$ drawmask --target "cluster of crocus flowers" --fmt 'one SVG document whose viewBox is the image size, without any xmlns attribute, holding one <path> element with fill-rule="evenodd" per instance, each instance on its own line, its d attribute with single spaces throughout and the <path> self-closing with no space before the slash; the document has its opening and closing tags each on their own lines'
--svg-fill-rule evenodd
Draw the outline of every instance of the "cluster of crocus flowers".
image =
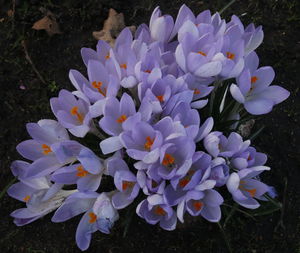
<svg viewBox="0 0 300 253">
<path fill-rule="evenodd" d="M 258 57 L 254 50 L 260 45 L 263 39 L 263 29 L 252 24 L 245 28 L 237 16 L 233 16 L 227 24 L 218 13 L 212 14 L 207 9 L 196 16 L 183 4 L 175 21 L 168 15 L 162 15 L 158 7 L 152 14 L 149 27 L 144 24 L 139 26 L 134 36 L 127 27 L 120 33 L 113 48 L 104 41 L 99 41 L 96 51 L 86 48 L 81 51 L 83 60 L 87 68 L 87 76 L 71 69 L 69 76 L 76 91 L 61 90 L 58 97 L 50 99 L 52 111 L 58 120 L 41 120 L 37 123 L 27 123 L 27 130 L 32 138 L 19 144 L 16 149 L 27 161 L 15 161 L 12 165 L 12 172 L 20 180 L 7 190 L 10 196 L 26 203 L 26 208 L 18 209 L 11 214 L 19 226 L 27 224 L 55 210 L 52 222 L 62 222 L 83 213 L 76 232 L 76 241 L 79 248 L 85 251 L 89 246 L 92 233 L 98 231 L 109 233 L 115 221 L 119 218 L 118 211 L 136 202 L 136 213 L 148 223 L 158 224 L 165 230 L 174 230 L 178 221 L 184 222 L 184 215 L 200 216 L 211 222 L 219 222 L 221 218 L 221 206 L 224 200 L 219 190 L 223 188 L 231 194 L 233 201 L 246 208 L 255 209 L 272 189 L 262 182 L 258 176 L 261 172 L 271 169 L 265 165 L 268 157 L 254 148 L 229 126 L 229 136 L 215 128 L 213 115 L 208 113 L 207 105 L 223 80 L 235 78 L 236 82 L 228 86 L 233 102 L 251 114 L 257 115 L 266 113 L 289 96 L 289 92 L 282 87 L 270 85 L 275 76 L 272 67 L 258 67 Z M 80 143 L 80 138 L 84 138 L 89 133 L 93 134 L 93 150 Z M 112 176 L 115 190 L 107 192 L 101 181 Z M 77 138 L 71 141 L 68 131 Z M 225 104 L 219 105 L 221 114 Z M 232 111 L 238 119 L 239 111 Z"/>
</svg>

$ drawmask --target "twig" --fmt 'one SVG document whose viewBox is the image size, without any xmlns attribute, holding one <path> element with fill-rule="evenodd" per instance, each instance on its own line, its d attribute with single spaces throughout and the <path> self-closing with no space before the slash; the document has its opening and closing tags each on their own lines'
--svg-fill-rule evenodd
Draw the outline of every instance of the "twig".
<svg viewBox="0 0 300 253">
<path fill-rule="evenodd" d="M 225 231 L 220 223 L 219 222 L 217 223 L 222 234 L 225 242 L 226 244 L 226 246 L 229 252 L 232 253 L 232 251 L 229 240 L 225 232 Z"/>
<path fill-rule="evenodd" d="M 234 3 L 237 1 L 235 0 L 230 1 L 225 7 L 223 7 L 219 12 L 219 14 L 221 14 L 227 9 Z"/>
<path fill-rule="evenodd" d="M 22 44 L 24 51 L 26 60 L 29 62 L 34 72 L 35 72 L 42 83 L 46 84 L 45 80 L 43 78 L 35 66 L 30 57 L 28 53 L 27 47 L 25 42 L 23 39 L 21 43 Z"/>
</svg>

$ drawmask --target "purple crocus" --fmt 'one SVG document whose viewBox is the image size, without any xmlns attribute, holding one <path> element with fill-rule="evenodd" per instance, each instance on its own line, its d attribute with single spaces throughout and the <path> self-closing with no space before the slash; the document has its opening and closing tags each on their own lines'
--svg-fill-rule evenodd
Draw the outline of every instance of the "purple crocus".
<svg viewBox="0 0 300 253">
<path fill-rule="evenodd" d="M 229 177 L 226 184 L 229 192 L 231 193 L 233 198 L 235 202 L 247 208 L 254 209 L 259 207 L 260 205 L 255 198 L 259 198 L 265 193 L 269 191 L 269 187 L 265 184 L 254 178 L 262 172 L 266 170 L 270 170 L 270 168 L 265 166 L 257 166 L 255 167 L 249 168 L 241 170 L 237 173 L 233 172 Z"/>
<path fill-rule="evenodd" d="M 17 151 L 25 158 L 33 162 L 24 173 L 24 177 L 33 177 L 31 176 L 40 177 L 49 174 L 63 165 L 57 158 L 55 153 L 53 150 L 53 145 L 56 145 L 69 139 L 66 129 L 61 126 L 57 121 L 51 120 L 41 120 L 36 123 L 28 123 L 26 126 L 28 132 L 33 139 L 27 140 L 20 143 L 17 147 Z"/>
<path fill-rule="evenodd" d="M 59 169 L 53 173 L 51 178 L 55 182 L 63 184 L 77 184 L 78 191 L 95 191 L 99 188 L 102 176 L 104 172 L 104 168 L 100 159 L 90 150 L 86 148 L 83 148 L 78 155 L 77 158 L 80 163 L 70 165 Z"/>
<path fill-rule="evenodd" d="M 274 78 L 275 74 L 273 68 L 268 66 L 258 68 L 259 60 L 255 52 L 251 52 L 246 59 L 246 64 L 245 68 L 241 74 L 237 79 L 237 85 L 233 83 L 230 87 L 230 91 L 235 100 L 244 105 L 245 109 L 251 114 L 255 115 L 259 115 L 268 113 L 272 110 L 273 106 L 282 102 L 289 97 L 290 93 L 285 89 L 279 86 L 275 85 L 270 86 L 270 85 Z"/>
<path fill-rule="evenodd" d="M 227 157 L 231 157 L 243 147 L 245 146 L 249 146 L 250 142 L 251 141 L 245 141 L 244 143 L 242 137 L 238 134 L 234 132 L 231 133 L 228 137 L 228 138 L 224 136 L 221 132 L 215 131 L 216 132 L 212 132 L 205 137 L 204 142 L 204 146 L 205 148 L 208 152 L 210 154 L 214 157 L 220 156 Z"/>
<path fill-rule="evenodd" d="M 11 213 L 11 215 L 14 219 L 14 223 L 18 226 L 22 226 L 30 223 L 42 217 L 56 209 L 62 204 L 66 197 L 78 190 L 61 190 L 63 184 L 52 184 L 45 176 L 40 178 L 28 179 L 23 179 L 19 178 L 21 181 L 13 185 L 8 189 L 8 194 L 12 197 L 26 203 L 26 208 L 18 209 Z"/>
<path fill-rule="evenodd" d="M 91 123 L 91 118 L 89 114 L 89 104 L 81 98 L 77 99 L 72 93 L 66 90 L 61 90 L 59 93 L 59 97 L 50 99 L 51 108 L 58 121 L 74 135 L 78 137 L 84 137 L 90 130 L 92 126 Z"/>
<path fill-rule="evenodd" d="M 198 216 L 200 215 L 207 220 L 211 222 L 219 222 L 221 218 L 221 211 L 220 206 L 223 202 L 223 197 L 216 191 L 212 189 L 207 189 L 203 191 L 199 191 L 193 190 L 188 192 L 185 197 L 178 206 L 177 211 L 177 217 L 183 224 L 184 220 L 183 218 L 185 213 L 187 210 L 189 214 L 193 216 Z"/>
<path fill-rule="evenodd" d="M 176 214 L 172 208 L 173 207 L 171 207 L 165 203 L 162 196 L 158 194 L 155 194 L 150 196 L 146 199 L 141 202 L 137 207 L 136 211 L 138 215 L 142 218 L 143 218 L 150 224 L 155 224 L 159 223 L 160 227 L 161 227 L 166 230 L 173 230 L 176 228 L 177 220 Z"/>
<path fill-rule="evenodd" d="M 114 136 L 106 139 L 99 144 L 104 154 L 110 153 L 118 150 L 123 147 L 123 146 L 119 138 L 119 134 L 120 134 L 125 130 L 130 130 L 134 128 L 135 124 L 141 120 L 141 116 L 140 113 L 136 113 L 135 104 L 131 97 L 125 92 L 122 96 L 120 101 L 113 97 L 108 99 L 105 105 L 104 110 L 104 116 L 99 122 L 100 127 L 108 134 Z"/>
<path fill-rule="evenodd" d="M 156 162 L 159 157 L 160 148 L 163 142 L 163 138 L 162 134 L 158 131 L 154 130 L 152 126 L 144 122 L 140 122 L 135 125 L 134 130 L 127 131 L 122 133 L 120 137 L 124 147 L 127 149 L 126 151 L 129 156 L 136 160 L 141 160 L 146 163 L 152 163 Z"/>
<path fill-rule="evenodd" d="M 52 218 L 52 222 L 62 222 L 74 217 L 80 214 L 85 212 L 78 225 L 76 233 L 76 240 L 78 247 L 82 250 L 86 250 L 89 246 L 91 239 L 91 234 L 99 230 L 104 233 L 109 233 L 114 223 L 119 217 L 118 213 L 112 205 L 111 202 L 111 196 L 112 192 L 108 193 L 103 193 L 99 194 L 95 192 L 79 192 L 73 194 L 67 198 L 63 205 L 57 210 Z"/>
</svg>

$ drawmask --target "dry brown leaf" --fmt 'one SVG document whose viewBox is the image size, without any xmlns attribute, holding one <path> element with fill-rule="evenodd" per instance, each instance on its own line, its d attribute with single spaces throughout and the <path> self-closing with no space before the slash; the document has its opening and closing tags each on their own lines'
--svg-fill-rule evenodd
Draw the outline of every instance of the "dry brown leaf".
<svg viewBox="0 0 300 253">
<path fill-rule="evenodd" d="M 104 23 L 103 28 L 101 31 L 94 31 L 93 34 L 94 38 L 98 40 L 103 40 L 110 44 L 112 46 L 114 46 L 114 43 L 116 38 L 119 34 L 125 27 L 124 17 L 123 13 L 117 13 L 114 9 L 110 8 L 108 18 L 106 19 Z M 128 28 L 133 32 L 135 31 L 136 27 L 134 26 L 129 26 Z"/>
<path fill-rule="evenodd" d="M 51 36 L 55 34 L 61 34 L 62 32 L 60 31 L 59 24 L 58 24 L 54 15 L 54 14 L 49 11 L 48 11 L 46 15 L 41 19 L 37 21 L 33 24 L 32 29 L 39 30 L 44 30 L 47 32 L 49 36 Z"/>
<path fill-rule="evenodd" d="M 14 15 L 14 11 L 10 9 L 7 11 L 7 16 L 9 17 L 13 17 Z"/>
</svg>

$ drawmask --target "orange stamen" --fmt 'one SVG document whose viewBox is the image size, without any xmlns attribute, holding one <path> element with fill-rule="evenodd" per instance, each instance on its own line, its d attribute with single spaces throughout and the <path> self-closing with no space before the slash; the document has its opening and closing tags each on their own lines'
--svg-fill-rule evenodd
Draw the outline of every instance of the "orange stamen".
<svg viewBox="0 0 300 253">
<path fill-rule="evenodd" d="M 196 211 L 200 211 L 202 209 L 203 205 L 203 203 L 199 201 L 195 201 L 194 199 L 193 203 L 194 204 L 192 204 Z"/>
<path fill-rule="evenodd" d="M 253 76 L 252 78 L 251 76 L 251 84 L 255 83 L 258 79 L 258 77 L 257 76 Z"/>
<path fill-rule="evenodd" d="M 51 147 L 45 144 L 42 144 L 43 154 L 46 155 L 47 155 L 52 152 L 51 148 L 49 148 Z"/>
<path fill-rule="evenodd" d="M 190 181 L 190 179 L 184 178 L 180 180 L 179 183 L 180 187 L 182 187 L 182 188 L 186 186 Z"/>
<path fill-rule="evenodd" d="M 194 94 L 197 95 L 201 93 L 199 89 L 195 88 L 194 90 Z"/>
<path fill-rule="evenodd" d="M 164 96 L 163 95 L 159 95 L 155 97 L 162 103 L 163 101 L 164 103 Z"/>
<path fill-rule="evenodd" d="M 76 176 L 80 177 L 84 177 L 88 175 L 90 173 L 88 171 L 84 170 L 83 166 L 81 165 L 76 168 L 78 172 L 77 172 Z"/>
<path fill-rule="evenodd" d="M 82 123 L 84 119 L 84 117 L 78 112 L 78 108 L 79 107 L 75 106 L 70 110 L 71 115 L 75 115 L 80 123 Z"/>
<path fill-rule="evenodd" d="M 246 187 L 244 185 L 246 182 L 242 180 L 240 182 L 239 189 L 243 191 L 245 191 L 249 193 L 251 197 L 254 197 L 256 193 L 257 190 L 255 188 L 251 189 L 244 188 Z"/>
<path fill-rule="evenodd" d="M 22 199 L 26 202 L 28 202 L 30 198 L 30 197 L 31 196 L 27 195 Z"/>
<path fill-rule="evenodd" d="M 110 54 L 108 53 L 105 57 L 106 60 L 110 59 Z"/>
<path fill-rule="evenodd" d="M 146 143 L 145 141 L 144 147 L 146 150 L 150 151 L 155 139 L 154 137 L 152 140 L 150 136 L 147 136 L 146 139 Z"/>
<path fill-rule="evenodd" d="M 95 223 L 97 219 L 97 216 L 92 212 L 91 212 L 88 214 L 90 218 L 89 223 Z"/>
<path fill-rule="evenodd" d="M 106 94 L 107 88 L 104 88 L 103 91 L 101 87 L 103 83 L 100 81 L 96 82 L 98 81 L 93 81 L 92 83 L 92 87 L 93 87 L 98 90 L 99 93 L 105 97 L 106 97 Z"/>
<path fill-rule="evenodd" d="M 115 121 L 118 123 L 122 123 L 127 120 L 127 116 L 123 114 L 124 115 L 122 115 Z"/>
<path fill-rule="evenodd" d="M 160 206 L 156 206 L 155 208 L 154 206 L 154 213 L 161 216 L 167 215 L 166 214 L 165 210 L 161 207 Z"/>
<path fill-rule="evenodd" d="M 143 72 L 149 73 L 150 75 L 151 71 L 152 70 L 146 70 Z"/>
<path fill-rule="evenodd" d="M 203 56 L 207 56 L 207 54 L 201 51 L 198 51 L 197 53 L 202 55 Z"/>
<path fill-rule="evenodd" d="M 125 64 L 120 64 L 120 67 L 126 69 L 127 69 L 127 65 Z"/>
<path fill-rule="evenodd" d="M 175 160 L 175 158 L 171 155 L 167 153 L 166 153 L 162 162 L 163 165 L 166 166 L 170 166 L 174 164 Z"/>
<path fill-rule="evenodd" d="M 233 60 L 235 58 L 235 54 L 231 53 L 232 52 L 227 52 L 226 54 L 227 58 Z"/>
<path fill-rule="evenodd" d="M 128 188 L 132 188 L 135 184 L 134 182 L 127 181 L 123 181 L 122 184 L 122 190 L 124 190 L 124 191 L 128 189 Z"/>
</svg>

